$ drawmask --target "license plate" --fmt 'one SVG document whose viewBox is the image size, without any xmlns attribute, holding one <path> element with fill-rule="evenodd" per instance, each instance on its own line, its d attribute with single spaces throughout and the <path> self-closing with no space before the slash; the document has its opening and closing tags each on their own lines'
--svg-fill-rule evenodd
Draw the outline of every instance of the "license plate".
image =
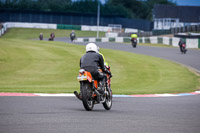
<svg viewBox="0 0 200 133">
<path fill-rule="evenodd" d="M 77 78 L 79 81 L 86 80 L 87 80 L 87 76 L 78 76 Z"/>
</svg>

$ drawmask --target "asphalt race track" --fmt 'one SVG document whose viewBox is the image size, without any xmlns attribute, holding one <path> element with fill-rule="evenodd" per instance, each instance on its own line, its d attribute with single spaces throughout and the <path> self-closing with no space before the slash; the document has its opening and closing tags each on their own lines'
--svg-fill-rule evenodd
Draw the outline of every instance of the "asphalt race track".
<svg viewBox="0 0 200 133">
<path fill-rule="evenodd" d="M 103 48 L 119 50 L 141 54 L 157 57 L 173 61 L 180 63 L 184 65 L 189 66 L 199 71 L 200 71 L 200 50 L 194 49 L 189 49 L 186 54 L 181 54 L 179 48 L 173 48 L 161 47 L 157 47 L 145 46 L 137 45 L 137 48 L 133 48 L 130 44 L 112 43 L 97 43 L 99 42 L 95 43 L 101 48 Z M 57 38 L 54 40 L 59 41 L 66 42 L 70 42 L 70 40 L 66 38 Z M 82 43 L 75 43 L 73 44 L 85 45 L 88 43 L 86 42 Z"/>
<path fill-rule="evenodd" d="M 85 111 L 81 102 L 74 97 L 4 97 L 0 97 L 0 133 L 103 133 L 176 133 L 200 133 L 200 95 L 196 95 L 194 96 L 162 97 L 155 97 L 157 98 L 149 97 L 127 98 L 113 98 L 113 108 L 109 111 L 105 110 L 102 105 L 95 105 L 94 111 Z M 200 71 L 200 50 L 195 50 L 189 49 L 188 53 L 184 55 L 180 54 L 178 48 L 167 48 L 155 47 L 139 46 L 134 50 L 131 45 L 115 43 L 97 43 L 102 48 L 118 49 L 130 52 L 149 55 L 175 61 L 194 68 Z M 63 38 L 56 38 L 57 41 L 62 41 L 66 42 L 70 40 Z M 86 45 L 83 42 L 82 45 Z"/>
<path fill-rule="evenodd" d="M 159 98 L 113 98 L 113 108 L 109 111 L 104 110 L 102 105 L 96 105 L 93 112 L 85 111 L 81 102 L 74 97 L 0 97 L 0 132 L 3 133 L 103 133 L 152 133 L 199 133 L 200 129 L 200 108 L 199 104 L 200 100 L 200 96 L 171 97 Z"/>
</svg>

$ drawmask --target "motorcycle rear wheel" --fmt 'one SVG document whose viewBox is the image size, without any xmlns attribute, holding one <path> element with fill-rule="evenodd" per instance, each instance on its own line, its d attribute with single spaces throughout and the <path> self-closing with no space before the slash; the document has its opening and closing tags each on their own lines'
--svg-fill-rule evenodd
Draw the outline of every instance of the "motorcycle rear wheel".
<svg viewBox="0 0 200 133">
<path fill-rule="evenodd" d="M 133 42 L 132 44 L 133 48 L 136 48 L 137 44 Z"/>
<path fill-rule="evenodd" d="M 83 82 L 81 87 L 82 97 L 82 101 L 84 108 L 88 111 L 92 111 L 94 106 L 94 102 L 92 97 L 92 93 L 93 93 L 91 84 L 87 82 Z"/>
</svg>

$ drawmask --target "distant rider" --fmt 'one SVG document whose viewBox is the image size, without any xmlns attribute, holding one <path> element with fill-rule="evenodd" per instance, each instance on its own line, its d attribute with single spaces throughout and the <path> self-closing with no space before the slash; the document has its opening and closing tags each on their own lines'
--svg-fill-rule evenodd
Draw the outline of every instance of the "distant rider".
<svg viewBox="0 0 200 133">
<path fill-rule="evenodd" d="M 49 41 L 54 41 L 55 35 L 56 34 L 52 33 L 50 35 Z"/>
<path fill-rule="evenodd" d="M 131 38 L 132 46 L 135 47 L 137 46 L 137 34 L 131 34 Z"/>
<path fill-rule="evenodd" d="M 179 42 L 179 46 L 181 53 L 183 50 L 182 49 L 182 45 L 185 44 L 186 45 L 185 41 L 182 37 Z M 187 51 L 187 50 L 186 49 L 186 51 Z"/>
<path fill-rule="evenodd" d="M 138 39 L 137 38 L 137 34 L 131 34 L 131 39 L 134 38 Z"/>
<path fill-rule="evenodd" d="M 43 33 L 40 33 L 39 38 L 41 40 L 43 40 Z"/>
<path fill-rule="evenodd" d="M 76 35 L 73 29 L 71 33 L 70 34 L 70 38 L 72 42 L 76 37 Z"/>
</svg>

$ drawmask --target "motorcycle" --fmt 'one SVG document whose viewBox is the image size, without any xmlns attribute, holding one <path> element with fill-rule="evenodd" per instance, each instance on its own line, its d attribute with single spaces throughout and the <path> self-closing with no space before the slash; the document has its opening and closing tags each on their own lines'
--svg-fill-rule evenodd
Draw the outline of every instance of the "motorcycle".
<svg viewBox="0 0 200 133">
<path fill-rule="evenodd" d="M 133 48 L 136 48 L 137 44 L 137 38 L 132 38 L 131 40 Z"/>
<path fill-rule="evenodd" d="M 73 41 L 76 37 L 74 33 L 72 33 L 71 32 L 70 37 L 71 42 L 73 42 Z"/>
<path fill-rule="evenodd" d="M 43 36 L 42 33 L 39 37 L 40 40 L 43 40 Z"/>
<path fill-rule="evenodd" d="M 185 44 L 182 44 L 180 50 L 181 48 L 181 53 L 184 54 L 186 54 L 187 51 L 186 46 Z"/>
<path fill-rule="evenodd" d="M 94 104 L 103 104 L 103 106 L 106 110 L 110 110 L 112 106 L 112 91 L 110 87 L 111 87 L 111 75 L 110 77 L 107 73 L 107 85 L 101 86 L 102 88 L 100 89 L 105 91 L 102 93 L 101 94 L 98 90 L 98 87 L 100 87 L 100 85 L 99 81 L 93 79 L 93 78 L 90 72 L 83 70 L 85 69 L 80 69 L 79 71 L 79 75 L 77 78 L 80 83 L 80 93 L 79 95 L 77 91 L 74 91 L 75 96 L 80 100 L 81 100 L 86 111 L 92 111 L 94 106 Z M 108 67 L 107 68 L 110 72 L 110 67 Z"/>
<path fill-rule="evenodd" d="M 56 34 L 52 33 L 51 32 L 50 37 L 48 40 L 50 41 L 54 41 L 55 35 Z"/>
</svg>

